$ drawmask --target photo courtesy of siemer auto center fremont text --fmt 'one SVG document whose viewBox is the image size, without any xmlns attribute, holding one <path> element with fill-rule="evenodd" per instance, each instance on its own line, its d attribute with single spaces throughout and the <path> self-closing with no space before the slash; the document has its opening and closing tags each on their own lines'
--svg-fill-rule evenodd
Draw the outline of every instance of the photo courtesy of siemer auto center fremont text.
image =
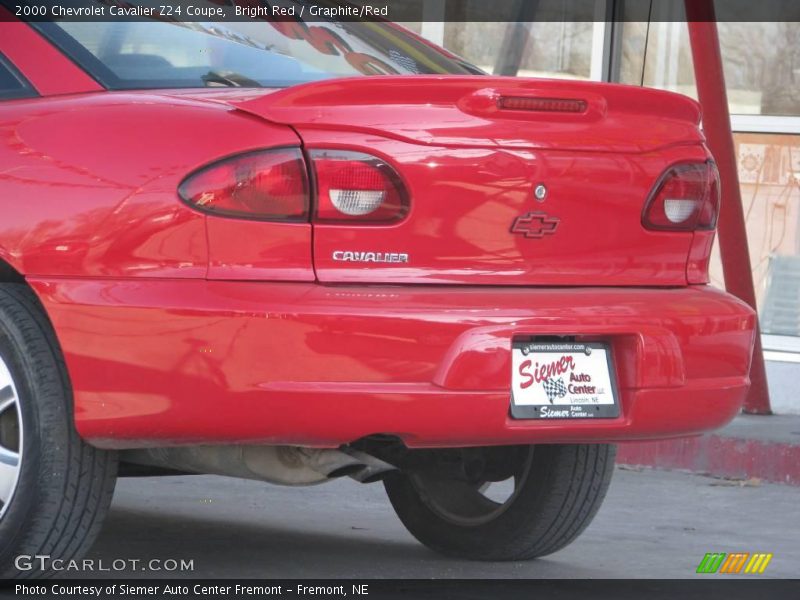
<svg viewBox="0 0 800 600">
<path fill-rule="evenodd" d="M 0 0 L 0 598 L 333 598 L 776 599 L 800 598 L 800 5 L 786 0 Z"/>
</svg>

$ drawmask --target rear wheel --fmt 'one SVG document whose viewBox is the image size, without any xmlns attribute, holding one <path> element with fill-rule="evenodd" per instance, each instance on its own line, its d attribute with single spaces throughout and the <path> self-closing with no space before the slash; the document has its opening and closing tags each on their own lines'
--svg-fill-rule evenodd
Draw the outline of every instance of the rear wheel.
<svg viewBox="0 0 800 600">
<path fill-rule="evenodd" d="M 22 284 L 0 284 L 0 541 L 0 577 L 47 575 L 47 571 L 18 570 L 15 559 L 19 556 L 49 555 L 53 559 L 69 560 L 81 556 L 94 541 L 111 500 L 116 476 L 116 454 L 91 448 L 80 439 L 73 425 L 71 390 L 60 350 L 49 323 L 33 292 Z"/>
<path fill-rule="evenodd" d="M 386 477 L 385 486 L 391 503 L 406 528 L 423 544 L 443 554 L 477 560 L 524 560 L 553 553 L 574 541 L 589 524 L 602 503 L 613 473 L 615 447 L 611 445 L 538 445 L 475 449 L 427 451 L 427 463 Z"/>
</svg>

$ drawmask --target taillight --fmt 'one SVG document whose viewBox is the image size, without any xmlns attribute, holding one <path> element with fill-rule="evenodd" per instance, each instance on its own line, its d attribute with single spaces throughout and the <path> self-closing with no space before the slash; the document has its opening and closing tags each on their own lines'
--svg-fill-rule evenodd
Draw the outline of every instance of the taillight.
<svg viewBox="0 0 800 600">
<path fill-rule="evenodd" d="M 298 221 L 307 219 L 309 202 L 309 187 L 305 164 L 300 150 L 295 148 L 283 148 L 243 154 L 231 157 L 199 170 L 187 177 L 178 188 L 178 193 L 185 202 L 198 209 L 213 214 L 260 220 L 285 220 Z"/>
<path fill-rule="evenodd" d="M 642 223 L 647 229 L 669 231 L 684 231 L 713 230 L 716 225 L 720 202 L 719 176 L 715 165 L 711 161 L 703 163 L 687 163 L 675 165 L 667 170 L 660 178 L 645 205 L 642 216 Z"/>
<path fill-rule="evenodd" d="M 314 174 L 316 198 L 315 222 L 389 223 L 401 220 L 408 212 L 408 197 L 401 179 L 391 166 L 379 158 L 359 152 L 332 150 L 311 150 L 309 154 Z"/>
<path fill-rule="evenodd" d="M 181 183 L 178 189 L 179 196 L 191 206 L 211 214 L 259 220 L 307 221 L 309 216 L 310 188 L 306 165 L 301 150 L 294 148 L 282 148 L 247 153 L 227 158 L 194 172 Z M 397 172 L 382 159 L 360 152 L 332 150 L 311 150 L 309 154 L 315 185 L 315 209 L 312 221 L 375 224 L 394 223 L 407 215 L 409 203 L 406 189 Z"/>
</svg>

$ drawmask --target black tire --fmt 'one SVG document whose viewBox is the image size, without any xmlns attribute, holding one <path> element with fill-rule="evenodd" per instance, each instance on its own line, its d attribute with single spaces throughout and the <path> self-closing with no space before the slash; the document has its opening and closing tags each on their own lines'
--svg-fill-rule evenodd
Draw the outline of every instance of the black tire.
<svg viewBox="0 0 800 600">
<path fill-rule="evenodd" d="M 399 518 L 414 537 L 428 547 L 445 555 L 475 560 L 494 561 L 527 560 L 556 552 L 574 541 L 590 523 L 601 505 L 612 477 L 616 450 L 614 445 L 544 445 L 515 447 L 517 465 L 514 469 L 513 493 L 505 501 L 487 502 L 483 517 L 473 500 L 465 501 L 472 493 L 465 482 L 452 479 L 452 473 L 437 481 L 435 471 L 422 477 L 412 472 L 396 472 L 385 479 L 384 483 L 389 498 Z M 500 481 L 502 476 L 489 480 Z"/>
<path fill-rule="evenodd" d="M 16 389 L 16 410 L 21 417 L 22 443 L 15 437 L 19 456 L 15 489 L 4 506 L 0 522 L 0 577 L 39 577 L 53 575 L 52 571 L 26 567 L 23 560 L 18 570 L 16 557 L 42 555 L 67 561 L 81 557 L 89 548 L 97 536 L 113 495 L 117 465 L 116 453 L 94 449 L 81 440 L 74 428 L 71 387 L 60 348 L 44 311 L 33 292 L 23 284 L 2 283 L 0 287 L 0 355 Z M 6 421 L 5 432 L 11 431 Z"/>
</svg>

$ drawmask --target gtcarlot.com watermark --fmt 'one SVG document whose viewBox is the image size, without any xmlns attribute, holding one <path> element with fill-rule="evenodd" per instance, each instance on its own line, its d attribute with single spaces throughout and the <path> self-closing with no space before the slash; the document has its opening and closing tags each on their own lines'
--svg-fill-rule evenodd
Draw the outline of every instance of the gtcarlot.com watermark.
<svg viewBox="0 0 800 600">
<path fill-rule="evenodd" d="M 149 572 L 194 572 L 194 559 L 153 559 L 119 558 L 110 560 L 96 559 L 67 560 L 47 555 L 20 555 L 15 558 L 15 568 L 22 572 L 34 571 L 67 572 L 124 572 L 128 571 Z"/>
</svg>

